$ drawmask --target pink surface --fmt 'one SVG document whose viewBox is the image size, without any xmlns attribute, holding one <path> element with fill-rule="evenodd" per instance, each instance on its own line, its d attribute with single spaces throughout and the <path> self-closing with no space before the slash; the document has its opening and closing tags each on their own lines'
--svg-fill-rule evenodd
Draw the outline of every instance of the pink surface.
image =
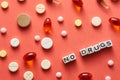
<svg viewBox="0 0 120 80">
<path fill-rule="evenodd" d="M 5 0 L 9 2 L 9 9 L 5 10 L 0 9 L 0 27 L 4 27 L 3 26 L 7 28 L 7 34 L 5 35 L 0 35 L 0 47 L 1 51 L 2 49 L 6 50 L 8 54 L 6 58 L 4 59 L 0 59 L 0 80 L 23 80 L 23 75 L 25 71 L 29 70 L 33 72 L 34 74 L 34 80 L 57 80 L 55 75 L 57 71 L 61 71 L 63 75 L 61 80 L 79 80 L 78 75 L 82 72 L 86 71 L 92 73 L 93 75 L 93 80 L 104 80 L 104 77 L 108 75 L 112 77 L 112 80 L 119 80 L 120 68 L 119 70 L 120 64 L 120 52 L 119 54 L 120 46 L 120 36 L 119 38 L 120 33 L 118 30 L 118 32 L 112 29 L 108 21 L 109 18 L 114 16 L 120 18 L 120 1 L 117 3 L 113 3 L 109 0 L 105 0 L 110 7 L 109 11 L 103 8 L 96 3 L 96 0 L 83 0 L 84 4 L 83 8 L 81 12 L 77 12 L 74 8 L 72 2 L 72 0 L 61 0 L 62 3 L 59 5 L 51 4 L 47 4 L 45 0 L 28 0 L 24 3 L 20 3 L 15 0 Z M 79 50 L 98 43 L 101 41 L 109 40 L 110 39 L 113 43 L 113 47 L 111 48 L 105 49 L 99 52 L 89 56 L 83 57 L 79 54 Z M 34 40 L 34 36 L 38 33 L 40 35 L 41 39 L 47 36 L 51 37 L 54 41 L 54 45 L 52 49 L 48 51 L 42 49 L 40 45 L 40 42 L 36 43 Z M 20 29 L 17 25 L 16 20 L 17 16 L 21 13 L 26 13 L 30 15 L 32 22 L 29 28 L 25 29 Z M 30 67 L 24 64 L 23 57 L 24 54 L 33 51 L 37 53 L 37 57 L 35 63 L 32 67 Z M 45 34 L 43 30 L 43 24 L 44 20 L 47 16 L 48 17 L 52 19 L 52 34 L 48 35 Z M 62 57 L 68 55 L 73 52 L 76 54 L 77 60 L 68 64 L 65 65 L 62 61 Z M 91 18 L 95 16 L 97 16 L 101 17 L 102 21 L 102 26 L 99 28 L 95 28 L 91 26 Z M 48 59 L 51 61 L 52 65 L 51 69 L 47 71 L 43 71 L 41 68 L 40 63 L 43 59 Z M 12 61 L 17 61 L 20 67 L 19 69 L 20 70 L 15 73 L 11 73 L 8 69 L 8 64 Z M 46 13 L 43 15 L 38 15 L 35 10 L 35 6 L 39 3 L 41 3 L 45 4 L 46 8 Z M 12 38 L 15 37 L 19 38 L 21 43 L 19 47 L 15 49 L 12 48 L 9 43 L 11 38 Z M 74 25 L 74 20 L 76 19 L 79 18 L 82 20 L 83 24 L 81 28 L 76 28 Z M 67 30 L 68 34 L 67 38 L 62 38 L 60 34 L 62 30 Z M 114 60 L 115 63 L 114 67 L 108 67 L 107 62 L 110 59 Z M 64 23 L 60 24 L 56 21 L 58 16 L 63 16 L 64 18 Z M 0 0 L 0 4 L 2 1 L 4 0 Z"/>
</svg>

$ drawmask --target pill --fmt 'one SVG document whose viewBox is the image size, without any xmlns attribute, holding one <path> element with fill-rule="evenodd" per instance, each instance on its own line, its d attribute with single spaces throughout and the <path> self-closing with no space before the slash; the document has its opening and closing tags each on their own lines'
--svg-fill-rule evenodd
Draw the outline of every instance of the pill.
<svg viewBox="0 0 120 80">
<path fill-rule="evenodd" d="M 16 72 L 18 70 L 19 66 L 17 62 L 10 62 L 8 66 L 9 70 L 9 71 L 14 72 Z"/>
<path fill-rule="evenodd" d="M 50 69 L 51 65 L 51 62 L 48 60 L 42 60 L 41 63 L 41 67 L 43 70 L 47 70 Z"/>
<path fill-rule="evenodd" d="M 37 4 L 36 7 L 36 11 L 38 14 L 42 14 L 45 13 L 46 9 L 44 4 Z"/>
<path fill-rule="evenodd" d="M 20 2 L 24 2 L 26 0 L 17 0 Z"/>
<path fill-rule="evenodd" d="M 19 46 L 20 42 L 19 39 L 16 38 L 12 38 L 10 41 L 10 45 L 15 48 Z"/>
<path fill-rule="evenodd" d="M 67 31 L 66 30 L 62 30 L 61 33 L 61 34 L 62 37 L 66 37 L 67 35 Z"/>
<path fill-rule="evenodd" d="M 80 27 L 82 25 L 82 21 L 80 19 L 76 19 L 74 23 L 74 24 L 76 27 Z"/>
<path fill-rule="evenodd" d="M 41 45 L 43 49 L 48 49 L 52 48 L 53 44 L 53 42 L 51 38 L 47 37 L 43 38 L 41 41 Z"/>
<path fill-rule="evenodd" d="M 105 79 L 106 80 L 111 80 L 111 77 L 110 76 L 106 76 Z"/>
<path fill-rule="evenodd" d="M 61 16 L 58 17 L 58 22 L 62 23 L 64 20 L 65 19 Z"/>
<path fill-rule="evenodd" d="M 24 76 L 23 74 L 24 80 L 33 80 L 34 76 L 33 72 L 29 71 L 24 72 Z"/>
<path fill-rule="evenodd" d="M 0 53 L 0 57 L 3 58 L 7 56 L 7 52 L 5 50 L 1 50 Z"/>
<path fill-rule="evenodd" d="M 3 9 L 7 9 L 8 7 L 8 2 L 7 1 L 3 1 L 1 4 L 1 6 Z"/>
<path fill-rule="evenodd" d="M 24 13 L 20 14 L 17 18 L 17 23 L 19 27 L 24 28 L 28 27 L 30 25 L 31 21 L 30 16 L 28 14 Z"/>
<path fill-rule="evenodd" d="M 102 23 L 102 22 L 101 18 L 96 16 L 97 17 L 93 17 L 92 20 L 92 22 L 91 22 L 94 27 L 99 27 Z"/>
<path fill-rule="evenodd" d="M 114 65 L 114 61 L 112 60 L 108 60 L 108 66 L 113 66 Z"/>
<path fill-rule="evenodd" d="M 56 72 L 56 78 L 61 78 L 62 77 L 62 73 L 60 72 Z"/>
<path fill-rule="evenodd" d="M 4 27 L 3 26 L 0 30 L 1 34 L 5 34 L 7 31 L 8 30 Z"/>
<path fill-rule="evenodd" d="M 39 35 L 35 35 L 34 38 L 35 41 L 40 41 L 40 36 Z"/>
</svg>

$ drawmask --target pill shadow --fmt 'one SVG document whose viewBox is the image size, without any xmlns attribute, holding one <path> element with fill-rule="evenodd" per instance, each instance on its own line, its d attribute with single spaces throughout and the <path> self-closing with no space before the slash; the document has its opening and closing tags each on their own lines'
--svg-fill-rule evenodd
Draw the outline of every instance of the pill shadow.
<svg viewBox="0 0 120 80">
<path fill-rule="evenodd" d="M 76 61 L 71 61 L 71 62 L 64 64 L 63 62 L 63 66 L 64 66 L 66 70 L 73 69 L 73 64 L 75 69 L 76 66 L 77 68 L 77 61 L 75 60 Z"/>
</svg>

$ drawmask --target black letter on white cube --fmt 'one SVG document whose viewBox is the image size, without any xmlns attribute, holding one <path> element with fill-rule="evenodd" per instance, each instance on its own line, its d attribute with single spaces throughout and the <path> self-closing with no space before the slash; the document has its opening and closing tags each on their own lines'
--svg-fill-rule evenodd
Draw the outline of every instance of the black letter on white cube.
<svg viewBox="0 0 120 80">
<path fill-rule="evenodd" d="M 99 45 L 101 49 L 103 49 L 107 47 L 105 42 L 103 41 L 104 42 L 100 42 Z"/>
<path fill-rule="evenodd" d="M 85 48 L 80 50 L 80 54 L 83 56 L 87 55 L 87 52 Z"/>
<path fill-rule="evenodd" d="M 101 49 L 99 45 L 100 44 L 97 44 L 93 46 L 94 50 L 94 52 L 97 52 L 101 50 Z"/>
<path fill-rule="evenodd" d="M 87 48 L 88 55 L 89 54 L 95 53 L 94 52 L 94 50 L 93 46 L 91 46 Z"/>
<path fill-rule="evenodd" d="M 112 47 L 112 41 L 111 40 L 107 40 L 106 43 L 107 47 Z"/>
<path fill-rule="evenodd" d="M 70 61 L 72 61 L 76 60 L 76 57 L 74 53 L 72 53 L 69 55 Z"/>
<path fill-rule="evenodd" d="M 62 58 L 62 59 L 65 64 L 69 62 L 70 62 L 69 56 L 66 56 Z"/>
</svg>

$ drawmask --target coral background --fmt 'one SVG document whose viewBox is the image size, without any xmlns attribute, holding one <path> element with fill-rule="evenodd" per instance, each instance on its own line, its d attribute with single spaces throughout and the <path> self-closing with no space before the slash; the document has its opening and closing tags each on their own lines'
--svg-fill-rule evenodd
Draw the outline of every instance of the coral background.
<svg viewBox="0 0 120 80">
<path fill-rule="evenodd" d="M 9 8 L 6 10 L 0 9 L 0 28 L 2 27 L 6 27 L 7 29 L 7 34 L 5 35 L 0 35 L 0 47 L 1 51 L 2 49 L 6 50 L 8 54 L 6 58 L 4 59 L 0 58 L 0 80 L 23 80 L 23 75 L 25 71 L 29 70 L 33 72 L 34 74 L 34 80 L 57 80 L 55 74 L 57 71 L 61 71 L 63 75 L 61 80 L 79 80 L 78 75 L 82 72 L 88 72 L 92 73 L 93 77 L 93 80 L 104 80 L 104 77 L 108 75 L 111 76 L 112 80 L 119 80 L 120 68 L 120 52 L 119 54 L 120 46 L 120 33 L 119 31 L 115 31 L 110 25 L 108 21 L 110 17 L 116 17 L 120 18 L 120 1 L 116 3 L 112 3 L 111 0 L 106 0 L 106 2 L 110 7 L 110 9 L 105 9 L 97 4 L 95 0 L 83 0 L 84 6 L 83 4 L 83 9 L 79 12 L 74 9 L 73 5 L 72 0 L 61 0 L 61 4 L 57 5 L 58 4 L 49 4 L 44 0 L 26 0 L 26 2 L 22 3 L 20 3 L 16 0 L 6 0 L 9 4 Z M 113 47 L 102 50 L 100 52 L 90 55 L 83 57 L 80 55 L 79 50 L 86 47 L 99 43 L 101 41 L 109 40 L 110 39 L 113 43 Z M 45 37 L 50 37 L 53 39 L 54 45 L 52 49 L 47 51 L 42 49 L 42 48 L 39 41 L 37 44 L 34 40 L 34 36 L 38 33 L 40 35 L 41 39 Z M 30 15 L 31 19 L 31 25 L 26 29 L 22 29 L 17 26 L 16 20 L 17 16 L 21 13 L 26 13 Z M 34 65 L 30 67 L 24 64 L 23 57 L 24 54 L 31 51 L 36 52 L 37 56 Z M 45 34 L 43 28 L 43 24 L 44 20 L 47 16 L 48 17 L 52 19 L 52 33 L 48 35 Z M 62 61 L 62 57 L 68 55 L 73 52 L 75 53 L 77 58 L 75 62 L 72 62 L 68 64 L 64 64 Z M 43 71 L 40 66 L 40 63 L 43 59 L 47 59 L 51 61 L 52 66 L 51 69 L 47 71 Z M 11 73 L 8 69 L 8 64 L 12 61 L 17 61 L 20 67 L 19 70 L 15 73 Z M 102 20 L 102 25 L 98 28 L 94 28 L 91 24 L 91 18 L 95 16 L 99 16 Z M 40 3 L 41 3 L 45 5 L 46 6 L 46 10 L 45 14 L 41 15 L 38 15 L 35 10 L 35 6 Z M 20 45 L 18 48 L 14 49 L 11 47 L 9 43 L 11 38 L 13 38 L 14 37 L 20 39 Z M 76 28 L 74 25 L 74 20 L 78 18 L 82 20 L 82 24 L 83 23 L 81 28 Z M 112 68 L 108 67 L 107 62 L 110 59 L 114 60 L 115 64 Z M 66 30 L 68 32 L 68 36 L 66 38 L 62 38 L 61 36 L 61 32 L 62 30 Z M 64 22 L 60 25 L 57 21 L 57 17 L 59 16 L 63 16 L 64 18 Z M 4 0 L 0 0 L 0 4 L 2 1 Z"/>
</svg>

